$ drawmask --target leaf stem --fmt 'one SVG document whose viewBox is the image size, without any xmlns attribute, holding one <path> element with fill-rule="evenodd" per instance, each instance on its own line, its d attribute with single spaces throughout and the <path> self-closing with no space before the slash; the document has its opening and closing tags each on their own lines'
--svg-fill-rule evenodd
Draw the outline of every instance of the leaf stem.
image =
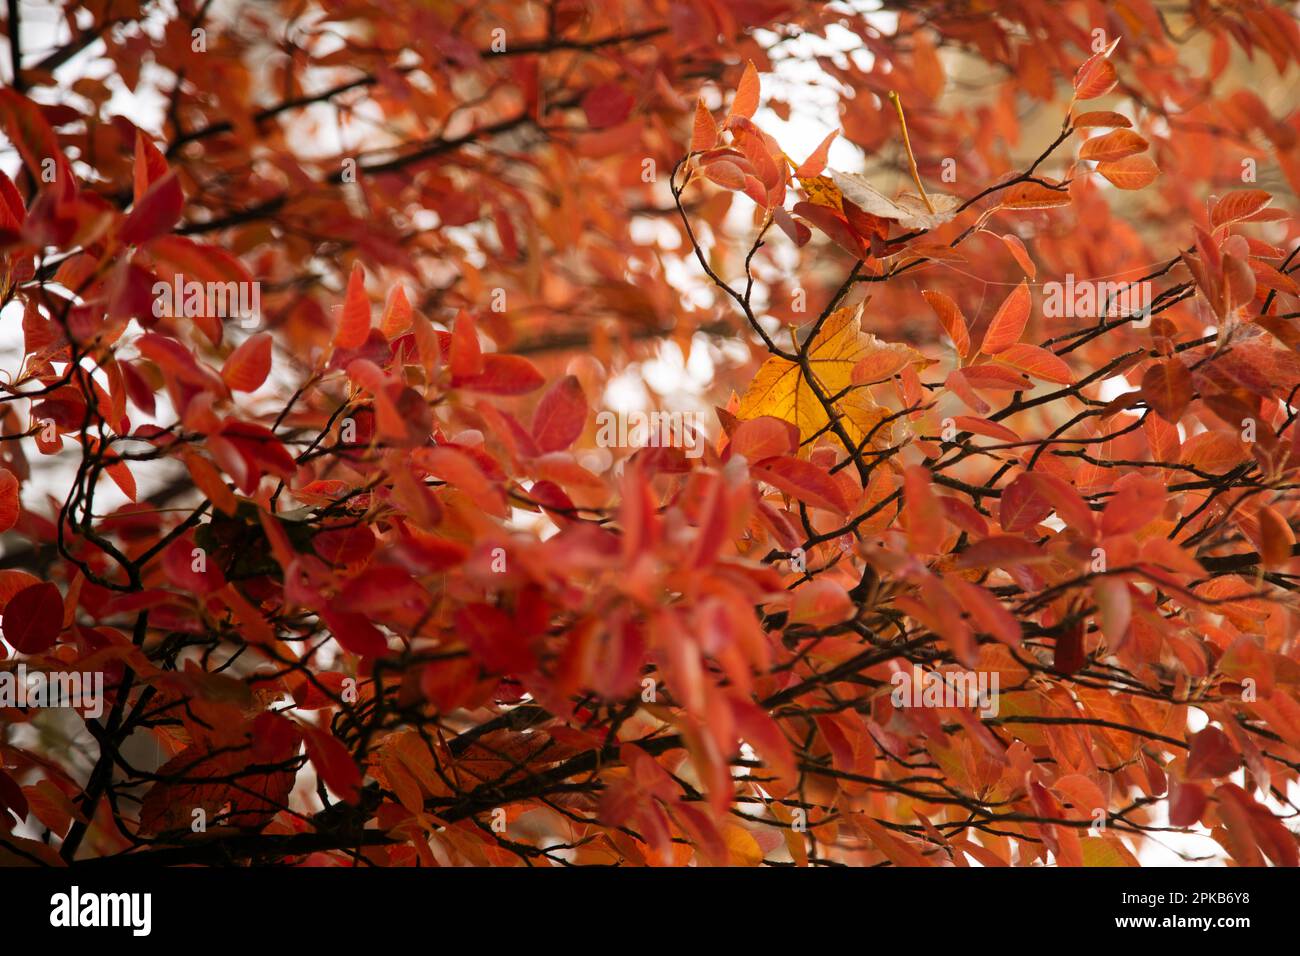
<svg viewBox="0 0 1300 956">
<path fill-rule="evenodd" d="M 908 158 L 911 176 L 928 211 L 933 214 L 935 210 L 928 197 L 920 178 L 918 169 L 910 143 L 903 107 L 899 96 L 896 91 L 890 90 L 889 97 L 896 109 L 902 133 L 903 143 Z"/>
</svg>

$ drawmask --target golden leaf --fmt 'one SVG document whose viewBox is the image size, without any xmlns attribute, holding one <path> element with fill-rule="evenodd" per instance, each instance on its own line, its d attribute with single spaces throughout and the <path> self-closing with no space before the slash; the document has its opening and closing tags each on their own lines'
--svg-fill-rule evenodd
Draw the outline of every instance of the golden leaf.
<svg viewBox="0 0 1300 956">
<path fill-rule="evenodd" d="M 823 175 L 812 177 L 799 177 L 799 181 L 807 195 L 810 203 L 832 209 L 839 213 L 843 213 L 841 194 L 839 189 L 831 178 Z"/>
<path fill-rule="evenodd" d="M 861 329 L 861 319 L 865 303 L 837 310 L 827 319 L 808 351 L 808 364 L 823 395 L 830 399 L 854 384 L 854 370 L 860 363 L 900 371 L 908 364 L 922 368 L 932 361 L 907 345 L 884 342 Z M 798 427 L 801 441 L 820 433 L 829 421 L 826 411 L 799 364 L 773 356 L 763 364 L 741 400 L 737 417 L 747 419 L 768 415 L 793 423 Z M 856 446 L 870 433 L 872 445 L 888 444 L 893 434 L 887 426 L 872 431 L 889 412 L 876 404 L 864 388 L 857 388 L 840 398 L 835 405 L 844 415 L 841 422 L 845 432 Z M 873 382 L 881 379 L 868 376 Z"/>
</svg>

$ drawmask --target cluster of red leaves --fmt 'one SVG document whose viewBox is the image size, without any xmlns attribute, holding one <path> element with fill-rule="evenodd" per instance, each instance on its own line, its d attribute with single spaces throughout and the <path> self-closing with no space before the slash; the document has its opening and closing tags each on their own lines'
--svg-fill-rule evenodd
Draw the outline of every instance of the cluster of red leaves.
<svg viewBox="0 0 1300 956">
<path fill-rule="evenodd" d="M 1300 185 L 1300 115 L 1276 116 L 1256 91 L 1220 89 L 1257 52 L 1268 75 L 1291 78 L 1300 29 L 1278 6 L 1192 7 L 1179 25 L 1207 49 L 1208 63 L 1186 61 L 1155 4 L 1011 4 L 996 17 L 940 2 L 886 30 L 872 17 L 802 3 L 683 2 L 503 7 L 454 3 L 451 13 L 325 2 L 302 30 L 288 4 L 267 4 L 254 24 L 207 22 L 190 6 L 157 29 L 122 29 L 116 4 L 87 27 L 67 8 L 72 39 L 0 92 L 0 121 L 22 170 L 0 180 L 0 291 L 23 346 L 0 388 L 1 666 L 104 673 L 104 716 L 73 715 L 97 755 L 89 771 L 43 738 L 0 739 L 0 863 L 132 854 L 165 862 L 259 859 L 390 864 L 888 862 L 898 865 L 1134 865 L 1153 827 L 1197 828 L 1240 864 L 1297 864 L 1287 790 L 1300 773 L 1296 515 L 1296 228 L 1278 200 Z M 718 427 L 697 458 L 679 447 L 603 448 L 593 426 L 610 382 L 668 341 L 713 354 Z M 841 128 L 795 159 L 759 123 L 799 107 L 763 98 L 759 77 L 803 57 L 851 92 Z M 78 79 L 74 98 L 52 106 L 56 67 L 89 46 L 133 89 L 144 58 L 175 79 L 161 138 L 113 113 L 105 81 Z M 998 709 L 899 706 L 890 691 L 912 668 L 998 679 Z M 1035 290 L 1065 274 L 1155 293 L 1142 313 L 1047 314 Z M 158 314 L 157 283 L 261 290 L 257 331 L 208 303 Z M 821 36 L 833 24 L 858 36 L 870 58 L 787 51 L 782 34 Z M 1008 68 L 981 106 L 949 103 L 946 71 Z M 345 149 L 324 159 L 303 146 L 309 106 L 331 107 Z M 267 106 L 252 75 L 267 51 L 246 30 L 285 37 L 268 68 L 284 99 Z M 839 135 L 880 164 L 859 175 L 828 168 Z M 952 156 L 962 157 L 953 195 L 928 188 Z M 353 113 L 382 117 L 377 140 L 352 136 Z M 753 361 L 732 365 L 708 336 L 739 342 Z M 685 296 L 676 277 L 695 260 L 708 281 Z M 59 716 L 6 707 L 0 722 L 39 723 Z M 1246 167 L 1272 170 L 1269 191 L 1240 181 Z M 1021 123 L 1026 102 L 1051 122 Z"/>
</svg>

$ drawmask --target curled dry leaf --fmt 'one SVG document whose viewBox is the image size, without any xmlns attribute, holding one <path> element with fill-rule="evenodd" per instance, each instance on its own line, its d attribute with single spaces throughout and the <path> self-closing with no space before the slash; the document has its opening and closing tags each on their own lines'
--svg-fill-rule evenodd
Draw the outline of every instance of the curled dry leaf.
<svg viewBox="0 0 1300 956">
<path fill-rule="evenodd" d="M 961 201 L 958 197 L 946 194 L 927 192 L 929 205 L 919 196 L 906 191 L 891 201 L 860 174 L 831 171 L 830 176 L 843 197 L 871 215 L 884 219 L 898 222 L 901 227 L 910 230 L 929 230 L 949 221 L 955 216 Z"/>
</svg>

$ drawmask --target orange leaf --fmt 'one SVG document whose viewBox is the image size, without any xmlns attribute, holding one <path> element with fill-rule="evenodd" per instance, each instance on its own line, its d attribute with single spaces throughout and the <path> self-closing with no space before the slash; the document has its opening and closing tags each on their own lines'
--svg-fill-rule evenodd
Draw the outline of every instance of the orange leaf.
<svg viewBox="0 0 1300 956">
<path fill-rule="evenodd" d="M 1149 145 L 1146 139 L 1130 129 L 1117 129 L 1102 136 L 1090 139 L 1084 144 L 1079 154 L 1079 159 L 1101 162 L 1114 162 L 1147 150 Z"/>
<path fill-rule="evenodd" d="M 224 481 L 215 467 L 205 458 L 196 454 L 188 454 L 185 459 L 188 470 L 197 487 L 212 504 L 216 508 L 230 516 L 234 515 L 238 506 L 237 500 Z"/>
<path fill-rule="evenodd" d="M 340 320 L 335 334 L 333 343 L 336 349 L 345 350 L 356 349 L 365 342 L 369 334 L 371 319 L 370 301 L 365 289 L 365 272 L 360 262 L 356 262 L 352 269 L 347 286 Z"/>
<path fill-rule="evenodd" d="M 1095 54 L 1083 63 L 1076 73 L 1073 84 L 1075 98 L 1080 101 L 1097 98 L 1110 91 L 1118 82 L 1116 70 L 1108 58 L 1119 38 L 1106 50 Z"/>
<path fill-rule="evenodd" d="M 1022 438 L 1019 434 L 1003 425 L 984 418 L 960 415 L 952 417 L 954 424 L 961 430 L 999 439 L 1010 442 L 1020 442 Z"/>
<path fill-rule="evenodd" d="M 1131 127 L 1131 121 L 1122 114 L 1111 111 L 1094 111 L 1083 113 L 1074 118 L 1072 124 L 1074 128 L 1106 127 L 1121 128 Z"/>
<path fill-rule="evenodd" d="M 964 357 L 969 356 L 971 341 L 966 321 L 955 301 L 942 292 L 926 290 L 921 293 L 936 314 L 944 330 L 952 341 L 959 356 Z"/>
<path fill-rule="evenodd" d="M 1059 476 L 1039 470 L 1024 473 L 1039 495 L 1049 503 L 1061 519 L 1069 526 L 1085 534 L 1091 535 L 1095 529 L 1096 520 L 1093 512 L 1074 486 Z"/>
<path fill-rule="evenodd" d="M 459 387 L 467 381 L 485 372 L 485 362 L 477 335 L 475 320 L 471 314 L 463 310 L 458 313 L 453 325 L 450 339 L 449 358 L 453 385 Z"/>
<path fill-rule="evenodd" d="M 751 118 L 759 106 L 760 85 L 757 71 L 752 61 L 748 61 L 734 96 L 728 119 L 734 117 Z"/>
<path fill-rule="evenodd" d="M 1107 810 L 1108 804 L 1101 790 L 1093 780 L 1081 774 L 1068 774 L 1060 777 L 1051 787 L 1067 799 L 1076 815 L 1076 819 L 1091 819 L 1095 809 Z"/>
<path fill-rule="evenodd" d="M 1041 347 L 1022 343 L 1017 343 L 1008 346 L 997 354 L 997 359 L 1019 369 L 1032 377 L 1055 383 L 1068 384 L 1073 381 L 1073 375 L 1065 362 L 1053 353 Z"/>
<path fill-rule="evenodd" d="M 750 472 L 752 477 L 772 485 L 787 494 L 802 501 L 811 506 L 842 514 L 847 513 L 848 505 L 840 485 L 827 472 L 808 461 L 786 456 L 768 459 L 751 466 Z"/>
<path fill-rule="evenodd" d="M 690 153 L 698 152 L 714 148 L 718 142 L 718 128 L 712 116 L 702 99 L 698 99 L 693 124 L 692 136 L 690 144 Z"/>
<path fill-rule="evenodd" d="M 448 447 L 418 448 L 412 455 L 418 465 L 426 469 L 429 473 L 462 491 L 483 511 L 500 516 L 507 512 L 503 496 L 471 456 L 460 450 Z"/>
<path fill-rule="evenodd" d="M 1117 535 L 1139 530 L 1158 517 L 1164 508 L 1166 491 L 1164 485 L 1155 479 L 1136 474 L 1123 476 L 1116 484 L 1116 492 L 1107 502 L 1102 512 L 1100 528 L 1104 535 Z"/>
<path fill-rule="evenodd" d="M 1193 384 L 1191 374 L 1186 365 L 1176 357 L 1152 365 L 1143 376 L 1140 388 L 1144 400 L 1161 418 L 1172 424 L 1177 424 L 1193 397 Z"/>
<path fill-rule="evenodd" d="M 1141 189 L 1153 182 L 1159 171 L 1154 162 L 1144 155 L 1133 155 L 1115 162 L 1103 162 L 1098 164 L 1095 170 L 1117 188 L 1127 190 Z"/>
<path fill-rule="evenodd" d="M 381 331 L 386 338 L 391 340 L 407 330 L 412 322 L 412 309 L 407 298 L 403 287 L 399 284 L 394 286 L 390 293 L 381 322 Z"/>
<path fill-rule="evenodd" d="M 266 379 L 270 371 L 272 360 L 272 335 L 266 331 L 252 335 L 233 351 L 223 365 L 221 373 L 222 379 L 232 391 L 252 392 L 259 388 Z"/>
<path fill-rule="evenodd" d="M 760 416 L 739 423 L 730 437 L 730 448 L 733 454 L 741 455 L 751 463 L 774 457 L 792 454 L 797 450 L 799 438 L 798 428 L 794 424 L 772 416 Z"/>
<path fill-rule="evenodd" d="M 1024 182 L 1015 185 L 1003 192 L 1000 199 L 1000 204 L 1003 208 L 1027 210 L 1051 208 L 1069 204 L 1071 200 L 1068 191 L 1053 189 L 1036 182 Z"/>
<path fill-rule="evenodd" d="M 930 472 L 922 466 L 915 465 L 905 468 L 903 492 L 909 550 L 917 554 L 933 554 L 938 552 L 942 546 L 946 531 L 944 515 L 932 491 Z"/>
<path fill-rule="evenodd" d="M 1247 219 L 1272 202 L 1272 196 L 1264 190 L 1252 189 L 1254 190 L 1236 190 L 1226 193 L 1215 206 L 1210 216 L 1211 225 L 1216 228 L 1229 223 Z"/>
<path fill-rule="evenodd" d="M 1022 240 L 1013 234 L 1005 234 L 1000 237 L 1029 279 L 1036 278 L 1036 266 L 1029 254 Z"/>
<path fill-rule="evenodd" d="M 1031 302 L 1026 280 L 1022 281 L 1006 298 L 999 308 L 988 328 L 981 349 L 983 353 L 993 355 L 1005 350 L 1021 338 L 1029 317 Z"/>
<path fill-rule="evenodd" d="M 1274 507 L 1264 506 L 1259 512 L 1261 546 L 1260 550 L 1266 566 L 1275 568 L 1285 564 L 1292 558 L 1296 539 L 1294 531 L 1284 517 Z"/>
<path fill-rule="evenodd" d="M 1006 607 L 992 594 L 983 587 L 953 576 L 944 579 L 949 591 L 956 596 L 963 609 L 982 632 L 987 633 L 1008 646 L 1019 647 L 1022 637 L 1021 625 Z"/>
<path fill-rule="evenodd" d="M 1013 533 L 1027 531 L 1033 528 L 1047 517 L 1053 511 L 1053 506 L 1041 492 L 1039 485 L 1030 473 L 1023 473 L 1003 489 L 998 510 L 1000 524 L 1004 531 Z"/>
<path fill-rule="evenodd" d="M 790 620 L 818 627 L 825 627 L 844 621 L 854 613 L 854 604 L 842 585 L 825 578 L 817 578 L 796 589 L 791 603 Z"/>
<path fill-rule="evenodd" d="M 832 130 L 809 156 L 795 171 L 795 176 L 801 178 L 811 178 L 821 175 L 827 162 L 829 148 L 838 134 L 838 130 Z"/>
</svg>

